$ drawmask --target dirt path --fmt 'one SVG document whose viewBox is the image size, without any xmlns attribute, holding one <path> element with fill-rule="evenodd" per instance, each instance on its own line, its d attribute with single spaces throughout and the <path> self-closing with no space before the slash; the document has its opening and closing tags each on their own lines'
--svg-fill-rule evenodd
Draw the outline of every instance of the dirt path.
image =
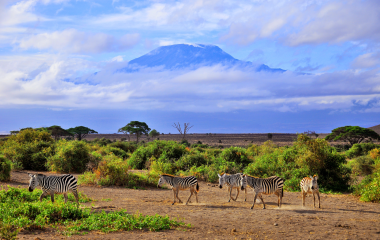
<svg viewBox="0 0 380 240">
<path fill-rule="evenodd" d="M 111 211 L 122 208 L 126 209 L 128 213 L 157 214 L 180 218 L 186 223 L 191 223 L 193 227 L 185 231 L 172 230 L 159 232 L 139 231 L 104 234 L 94 232 L 83 236 L 74 236 L 70 239 L 251 239 L 364 239 L 380 239 L 380 204 L 359 202 L 355 197 L 348 195 L 335 195 L 321 194 L 321 209 L 312 209 L 312 197 L 306 197 L 307 207 L 301 208 L 301 202 L 300 193 L 294 193 L 284 192 L 283 207 L 278 210 L 276 196 L 263 196 L 268 208 L 262 210 L 262 204 L 258 202 L 253 210 L 249 209 L 253 200 L 252 190 L 248 190 L 248 201 L 244 203 L 244 193 L 239 196 L 237 202 L 228 203 L 228 194 L 226 188 L 220 189 L 215 184 L 200 182 L 199 203 L 195 204 L 195 197 L 188 206 L 181 204 L 171 205 L 173 198 L 172 190 L 160 189 L 139 190 L 111 187 L 107 188 L 93 187 L 79 187 L 80 191 L 95 199 L 111 199 L 111 201 L 97 201 L 93 207 L 100 210 Z M 19 234 L 19 239 L 52 239 L 67 238 L 48 231 L 33 234 L 24 232 Z M 28 177 L 26 173 L 13 172 L 11 183 L 0 183 L 2 185 L 18 186 L 27 187 Z M 189 195 L 189 191 L 182 191 L 179 196 L 184 202 Z M 83 205 L 91 206 L 91 202 Z"/>
</svg>

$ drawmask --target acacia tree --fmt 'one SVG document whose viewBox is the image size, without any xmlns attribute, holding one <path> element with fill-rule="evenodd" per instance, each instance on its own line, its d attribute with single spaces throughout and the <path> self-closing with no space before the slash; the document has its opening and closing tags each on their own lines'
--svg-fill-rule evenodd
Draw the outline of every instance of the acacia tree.
<svg viewBox="0 0 380 240">
<path fill-rule="evenodd" d="M 177 125 L 175 122 L 172 126 L 178 130 L 182 137 L 182 139 L 185 139 L 186 135 L 188 132 L 193 126 L 190 126 L 190 123 L 184 123 L 184 125 L 183 132 L 180 124 L 178 121 Z"/>
<path fill-rule="evenodd" d="M 55 125 L 52 126 L 47 128 L 47 129 L 49 132 L 54 138 L 56 140 L 60 139 L 63 136 L 71 136 L 72 134 L 68 131 L 59 126 Z"/>
<path fill-rule="evenodd" d="M 365 139 L 380 139 L 380 136 L 374 131 L 370 129 L 364 128 L 357 126 L 347 126 L 343 127 L 340 127 L 333 130 L 331 131 L 333 132 L 324 138 L 329 141 L 336 141 L 341 140 L 347 142 L 349 142 L 352 146 L 353 144 L 362 142 Z"/>
<path fill-rule="evenodd" d="M 158 136 L 161 134 L 159 132 L 154 129 L 149 132 L 149 136 L 153 138 L 152 139 L 154 139 L 154 137 Z"/>
<path fill-rule="evenodd" d="M 99 133 L 94 130 L 83 126 L 78 126 L 74 128 L 71 128 L 67 129 L 67 131 L 79 140 L 82 140 L 86 135 L 90 134 Z"/>
<path fill-rule="evenodd" d="M 140 136 L 144 134 L 147 135 L 148 135 L 149 131 L 151 130 L 145 122 L 133 121 L 132 121 L 125 126 L 119 129 L 118 132 L 122 132 L 129 135 L 128 136 L 129 140 L 130 140 L 130 137 L 129 137 L 131 134 L 135 134 L 137 139 L 136 141 L 138 142 Z"/>
</svg>

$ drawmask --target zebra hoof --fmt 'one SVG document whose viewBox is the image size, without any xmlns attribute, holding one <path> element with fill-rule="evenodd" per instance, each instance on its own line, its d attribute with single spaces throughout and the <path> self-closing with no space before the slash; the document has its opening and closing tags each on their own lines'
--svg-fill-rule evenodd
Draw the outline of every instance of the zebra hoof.
<svg viewBox="0 0 380 240">
<path fill-rule="evenodd" d="M 174 203 L 173 203 L 170 205 L 174 205 Z"/>
<path fill-rule="evenodd" d="M 250 207 L 250 209 L 253 209 L 253 207 Z"/>
</svg>

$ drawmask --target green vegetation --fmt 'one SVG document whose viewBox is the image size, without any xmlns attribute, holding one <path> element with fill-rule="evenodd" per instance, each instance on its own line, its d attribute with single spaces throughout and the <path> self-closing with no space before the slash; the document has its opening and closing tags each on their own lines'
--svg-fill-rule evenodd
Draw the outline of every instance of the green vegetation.
<svg viewBox="0 0 380 240">
<path fill-rule="evenodd" d="M 82 140 L 86 135 L 90 134 L 99 133 L 94 130 L 87 127 L 82 126 L 78 126 L 74 128 L 71 128 L 67 129 L 67 133 L 68 131 L 70 134 L 75 136 L 78 140 Z"/>
<path fill-rule="evenodd" d="M 26 189 L 8 187 L 8 190 L 0 190 L 0 208 L 3 212 L 0 216 L 0 237 L 3 239 L 14 239 L 20 230 L 26 230 L 43 229 L 49 227 L 55 228 L 65 235 L 82 234 L 88 231 L 98 230 L 106 233 L 121 230 L 127 231 L 137 229 L 148 229 L 151 231 L 157 231 L 169 229 L 176 227 L 184 226 L 184 222 L 179 222 L 175 220 L 170 220 L 168 216 L 163 217 L 159 215 L 149 216 L 144 216 L 138 213 L 134 214 L 127 214 L 124 210 L 107 213 L 103 212 L 97 213 L 91 213 L 90 209 L 84 208 L 77 208 L 76 204 L 69 198 L 70 202 L 64 204 L 63 196 L 58 197 L 53 205 L 47 198 L 40 203 L 38 199 L 42 191 L 38 191 L 30 192 Z M 92 200 L 81 194 L 80 198 L 81 202 Z"/>
<path fill-rule="evenodd" d="M 380 136 L 374 131 L 370 129 L 366 128 L 362 128 L 358 126 L 346 126 L 344 127 L 340 127 L 333 130 L 332 129 L 332 133 L 328 135 L 325 139 L 331 141 L 339 141 L 339 140 L 343 141 L 348 142 L 352 145 L 356 143 L 360 143 L 364 140 L 367 139 L 371 141 L 373 140 L 371 139 L 380 139 Z"/>
<path fill-rule="evenodd" d="M 129 140 L 130 138 L 130 134 L 135 134 L 137 139 L 136 141 L 138 142 L 140 136 L 144 134 L 147 135 L 148 135 L 149 131 L 151 130 L 145 122 L 133 121 L 132 121 L 125 126 L 119 129 L 118 132 L 123 132 L 124 134 L 128 134 Z"/>
<path fill-rule="evenodd" d="M 9 181 L 10 179 L 11 166 L 11 162 L 4 157 L 0 155 L 0 181 Z"/>
</svg>

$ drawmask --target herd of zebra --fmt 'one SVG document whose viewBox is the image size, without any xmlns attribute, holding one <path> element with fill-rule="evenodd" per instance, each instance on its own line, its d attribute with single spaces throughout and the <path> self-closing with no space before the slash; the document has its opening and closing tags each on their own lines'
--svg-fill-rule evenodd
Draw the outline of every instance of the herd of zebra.
<svg viewBox="0 0 380 240">
<path fill-rule="evenodd" d="M 274 194 L 278 196 L 278 207 L 280 208 L 284 194 L 283 190 L 284 180 L 278 176 L 274 176 L 267 178 L 259 178 L 246 175 L 241 173 L 231 174 L 222 173 L 220 176 L 218 173 L 219 181 L 219 188 L 223 188 L 223 185 L 228 185 L 229 197 L 228 203 L 232 200 L 236 201 L 240 191 L 240 189 L 245 191 L 245 202 L 247 198 L 247 187 L 252 187 L 255 194 L 251 210 L 254 207 L 257 197 L 259 197 L 265 210 L 265 204 L 262 195 Z M 77 187 L 77 181 L 75 177 L 70 174 L 59 176 L 48 176 L 41 174 L 29 174 L 30 178 L 29 187 L 29 191 L 32 192 L 37 186 L 41 186 L 43 192 L 40 198 L 40 202 L 44 196 L 51 195 L 51 201 L 54 202 L 54 194 L 59 193 L 64 194 L 65 204 L 67 201 L 67 192 L 70 191 L 74 194 L 77 204 L 79 207 Z M 186 206 L 194 193 L 198 204 L 198 197 L 199 187 L 197 178 L 193 176 L 184 177 L 180 177 L 167 174 L 161 174 L 157 186 L 160 186 L 165 183 L 171 186 L 174 196 L 173 206 L 178 198 L 179 203 L 183 203 L 178 196 L 179 190 L 183 190 L 190 189 L 190 195 L 186 203 Z M 315 195 L 317 195 L 319 204 L 318 206 L 320 209 L 320 200 L 319 189 L 317 181 L 318 178 L 315 174 L 314 176 L 306 177 L 301 180 L 300 185 L 302 193 L 302 205 L 305 206 L 305 198 L 308 193 L 313 194 L 314 200 L 314 209 L 315 207 Z M 237 188 L 237 194 L 236 198 L 232 198 L 232 190 Z"/>
</svg>

